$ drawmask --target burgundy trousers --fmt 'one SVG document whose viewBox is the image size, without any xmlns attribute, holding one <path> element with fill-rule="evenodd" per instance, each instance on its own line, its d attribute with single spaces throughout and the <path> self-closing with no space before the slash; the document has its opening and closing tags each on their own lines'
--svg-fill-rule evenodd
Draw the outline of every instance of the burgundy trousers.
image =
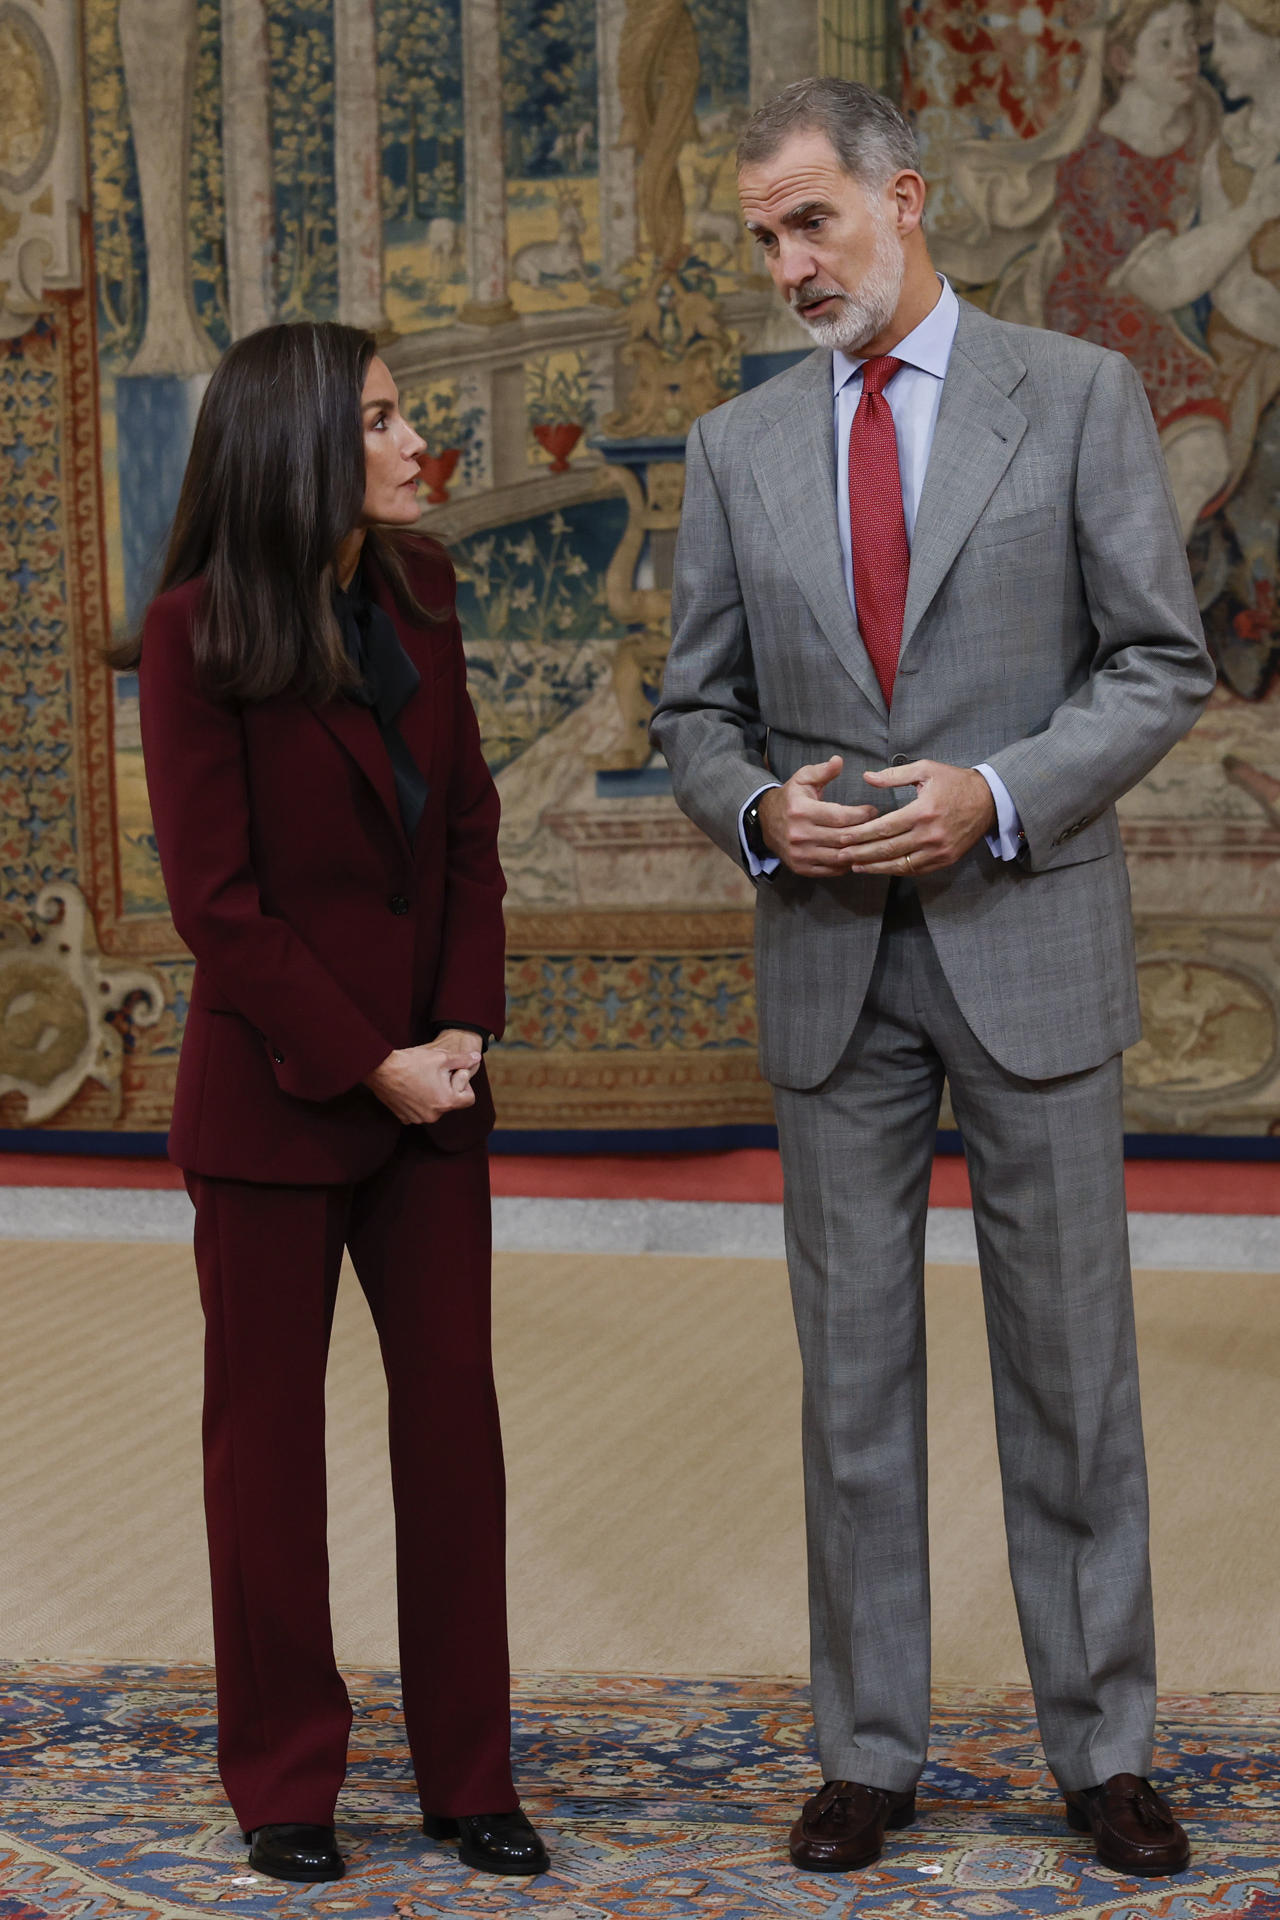
<svg viewBox="0 0 1280 1920">
<path fill-rule="evenodd" d="M 347 1245 L 377 1328 L 388 1387 L 401 1667 L 406 1728 L 420 1798 L 425 1811 L 450 1814 L 507 1811 L 519 1804 L 510 1772 L 510 1713 L 505 1601 L 505 1482 L 490 1350 L 490 1208 L 486 1149 L 444 1155 L 407 1128 L 392 1159 L 373 1176 L 350 1186 L 271 1186 L 187 1174 L 196 1213 L 195 1252 L 206 1325 L 204 1434 L 205 1495 L 212 1582 L 221 1777 L 242 1828 L 289 1821 L 330 1825 L 345 1771 L 352 1708 L 334 1660 L 328 1592 L 324 1377 L 342 1253 Z"/>
</svg>

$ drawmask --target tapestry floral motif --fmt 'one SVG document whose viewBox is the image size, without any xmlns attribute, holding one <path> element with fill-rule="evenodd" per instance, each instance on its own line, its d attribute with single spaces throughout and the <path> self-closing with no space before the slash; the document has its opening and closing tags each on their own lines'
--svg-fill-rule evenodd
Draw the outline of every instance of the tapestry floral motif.
<svg viewBox="0 0 1280 1920">
<path fill-rule="evenodd" d="M 1093 7 L 1068 0 L 1034 0 L 1019 9 L 984 6 L 973 0 L 916 0 L 904 8 L 903 25 L 909 52 L 910 75 L 904 104 L 914 115 L 939 102 L 967 119 L 973 136 L 1001 134 L 1028 138 L 1043 130 L 1078 82 L 1082 50 L 1073 30 L 1090 16 Z M 944 56 L 953 56 L 944 69 L 948 81 L 939 91 L 928 78 L 930 40 Z"/>
<path fill-rule="evenodd" d="M 104 360 L 121 367 L 140 344 L 146 308 L 146 257 L 138 182 L 117 26 L 117 8 L 112 0 L 84 0 L 84 30 L 89 171 L 93 182 L 92 203 L 95 265 L 97 281 L 100 345 Z"/>
<path fill-rule="evenodd" d="M 718 952 L 704 955 L 538 955 L 513 958 L 508 971 L 509 1018 L 503 1045 L 515 1049 L 570 1049 L 580 1051 L 751 1049 L 757 1044 L 753 968 L 750 954 Z"/>
<path fill-rule="evenodd" d="M 485 419 L 484 409 L 474 402 L 459 379 L 444 379 L 406 385 L 401 392 L 401 407 L 405 417 L 426 442 L 428 454 L 437 458 L 454 451 L 459 461 L 446 480 L 454 493 L 469 491 L 483 484 L 487 463 L 483 431 Z"/>
<path fill-rule="evenodd" d="M 191 246 L 192 288 L 196 312 L 214 344 L 224 350 L 230 343 L 227 302 L 222 124 L 221 17 L 219 0 L 197 0 L 197 53 L 192 105 L 192 140 L 188 220 Z"/>
<path fill-rule="evenodd" d="M 0 657 L 0 890 L 5 904 L 24 916 L 44 883 L 76 876 L 72 702 L 67 611 L 66 544 L 62 503 L 62 399 L 56 334 L 51 324 L 43 319 L 24 338 L 8 341 L 0 354 Z"/>
<path fill-rule="evenodd" d="M 620 535 L 625 513 L 619 502 L 569 510 L 458 543 L 454 551 L 459 573 L 459 610 L 467 648 L 470 691 L 476 707 L 490 767 L 496 773 L 585 700 L 610 669 L 614 640 L 623 632 L 605 607 L 601 559 L 586 543 L 604 541 L 606 555 Z"/>
<path fill-rule="evenodd" d="M 547 444 L 546 432 L 577 428 L 577 440 L 571 435 L 564 448 L 565 457 L 570 456 L 580 440 L 598 429 L 606 388 L 599 368 L 588 354 L 580 350 L 559 350 L 532 358 L 525 363 L 525 408 L 528 425 L 527 456 L 532 465 L 545 465 L 554 458 L 553 448 Z"/>
</svg>

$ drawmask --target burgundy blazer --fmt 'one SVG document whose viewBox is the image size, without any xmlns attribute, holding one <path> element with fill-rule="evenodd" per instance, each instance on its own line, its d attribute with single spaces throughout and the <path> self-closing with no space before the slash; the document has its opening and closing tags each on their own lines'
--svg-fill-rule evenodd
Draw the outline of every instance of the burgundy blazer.
<svg viewBox="0 0 1280 1920">
<path fill-rule="evenodd" d="M 428 779 L 429 796 L 411 847 L 401 823 L 390 762 L 371 710 L 344 698 L 315 707 L 288 693 L 251 705 L 211 699 L 196 683 L 189 629 L 202 584 L 194 580 L 157 598 L 146 617 L 139 674 L 143 748 L 158 848 L 175 928 L 196 957 L 196 969 L 182 1047 L 169 1148 L 179 1166 L 209 1176 L 293 1184 L 346 1183 L 382 1165 L 400 1137 L 401 1123 L 360 1082 L 391 1050 L 424 1040 L 437 1020 L 468 1023 L 500 1035 L 504 1021 L 503 879 L 497 855 L 498 797 L 483 757 L 456 614 L 436 624 L 406 620 L 371 563 L 366 563 L 371 595 L 390 615 L 422 682 L 397 719 L 401 734 Z M 453 607 L 454 575 L 446 553 L 432 541 L 409 542 L 408 579 L 425 607 Z M 423 1130 L 441 1151 L 457 1151 L 484 1140 L 494 1116 L 484 1071 L 475 1077 L 476 1105 Z"/>
</svg>

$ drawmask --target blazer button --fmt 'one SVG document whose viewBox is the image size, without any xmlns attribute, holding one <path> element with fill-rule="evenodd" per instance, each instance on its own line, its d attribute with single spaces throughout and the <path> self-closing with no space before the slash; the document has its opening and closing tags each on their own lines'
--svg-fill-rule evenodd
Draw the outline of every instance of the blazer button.
<svg viewBox="0 0 1280 1920">
<path fill-rule="evenodd" d="M 406 896 L 399 894 L 393 894 L 388 901 L 389 908 L 393 915 L 402 916 L 410 913 L 410 901 Z"/>
<path fill-rule="evenodd" d="M 904 753 L 897 753 L 892 756 L 890 764 L 896 767 L 902 766 L 909 763 L 909 756 Z"/>
</svg>

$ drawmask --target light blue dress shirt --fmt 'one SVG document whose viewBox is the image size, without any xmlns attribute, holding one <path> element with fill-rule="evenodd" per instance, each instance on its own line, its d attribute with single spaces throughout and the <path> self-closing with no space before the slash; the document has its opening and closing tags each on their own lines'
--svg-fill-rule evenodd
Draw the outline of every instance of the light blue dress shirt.
<svg viewBox="0 0 1280 1920">
<path fill-rule="evenodd" d="M 959 301 L 947 281 L 940 275 L 940 297 L 926 318 L 893 349 L 893 357 L 904 363 L 884 390 L 894 420 L 907 538 L 912 541 L 938 414 L 943 385 L 959 317 Z M 837 350 L 833 355 L 834 425 L 838 529 L 848 598 L 856 617 L 849 507 L 849 438 L 854 413 L 862 394 L 862 361 Z M 997 831 L 986 836 L 991 853 L 999 859 L 1013 859 L 1019 851 L 1021 827 L 1016 808 L 1005 784 L 989 765 L 976 766 L 991 790 L 997 813 Z M 740 836 L 749 871 L 756 877 L 773 872 L 779 863 L 775 856 L 759 861 L 747 845 L 742 820 L 748 806 L 776 781 L 764 783 L 745 803 L 740 818 Z"/>
</svg>

